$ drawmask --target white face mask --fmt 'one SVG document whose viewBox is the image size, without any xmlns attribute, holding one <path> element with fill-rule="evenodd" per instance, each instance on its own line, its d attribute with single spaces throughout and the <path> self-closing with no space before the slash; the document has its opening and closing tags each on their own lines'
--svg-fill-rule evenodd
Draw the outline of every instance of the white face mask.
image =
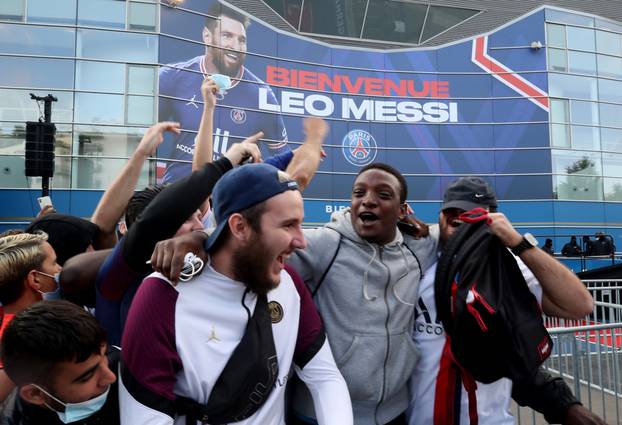
<svg viewBox="0 0 622 425">
<path fill-rule="evenodd" d="M 61 412 L 57 411 L 48 405 L 46 405 L 49 409 L 54 411 L 62 422 L 66 424 L 82 420 L 91 416 L 100 410 L 106 402 L 110 387 L 102 394 L 96 397 L 81 403 L 65 403 L 53 396 L 48 392 L 36 384 L 32 384 L 51 398 L 65 407 L 65 411 Z"/>
<path fill-rule="evenodd" d="M 55 281 L 56 287 L 53 291 L 45 292 L 38 290 L 37 291 L 42 294 L 44 300 L 61 300 L 60 277 L 60 271 L 53 275 L 40 271 L 35 271 L 38 273 L 51 278 Z"/>
</svg>

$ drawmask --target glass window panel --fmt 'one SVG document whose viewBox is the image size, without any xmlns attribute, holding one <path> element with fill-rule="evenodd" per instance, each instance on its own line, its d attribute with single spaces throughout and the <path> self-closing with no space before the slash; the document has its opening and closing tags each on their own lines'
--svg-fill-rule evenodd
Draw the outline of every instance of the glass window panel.
<svg viewBox="0 0 622 425">
<path fill-rule="evenodd" d="M 565 99 L 557 99 L 551 98 L 551 121 L 557 123 L 568 123 L 570 120 L 570 116 L 569 101 Z"/>
<path fill-rule="evenodd" d="M 93 156 L 101 156 L 130 157 L 134 152 L 146 130 L 143 128 L 83 125 L 76 125 L 74 129 L 74 150 L 78 155 Z"/>
<path fill-rule="evenodd" d="M 585 175 L 602 175 L 601 156 L 600 152 L 578 152 L 567 150 L 552 150 L 553 173 L 558 174 Z"/>
<path fill-rule="evenodd" d="M 598 75 L 604 77 L 608 77 L 622 79 L 622 58 L 601 55 L 597 55 L 598 71 Z"/>
<path fill-rule="evenodd" d="M 73 160 L 72 187 L 82 189 L 107 189 L 115 178 L 121 171 L 127 160 L 121 159 L 112 159 L 97 157 L 92 158 L 78 158 Z M 154 161 L 146 161 L 142 168 L 140 176 L 136 187 L 142 188 L 149 185 L 149 181 L 150 169 L 153 169 Z"/>
<path fill-rule="evenodd" d="M 622 128 L 622 106 L 618 105 L 614 105 L 601 103 L 600 106 L 600 124 L 603 126 L 618 127 Z"/>
<path fill-rule="evenodd" d="M 270 7 L 280 15 L 287 21 L 297 30 L 299 26 L 300 17 L 302 6 L 302 0 L 288 0 L 286 3 L 281 0 L 264 0 Z"/>
<path fill-rule="evenodd" d="M 549 76 L 549 95 L 552 97 L 562 97 L 583 99 L 592 100 L 597 100 L 598 91 L 597 90 L 597 79 L 590 77 L 586 77 L 571 75 L 552 73 Z"/>
<path fill-rule="evenodd" d="M 427 5 L 395 1 L 377 0 L 369 0 L 368 8 L 363 31 L 363 38 L 379 40 L 384 40 L 408 43 L 418 43 L 427 10 Z"/>
<path fill-rule="evenodd" d="M 119 124 L 123 124 L 124 120 L 124 96 L 120 95 L 84 93 L 75 93 L 75 121 L 79 123 L 96 123 Z"/>
<path fill-rule="evenodd" d="M 591 51 L 595 51 L 595 31 L 592 29 L 572 27 L 573 26 L 567 26 L 567 43 L 568 49 L 584 50 Z"/>
<path fill-rule="evenodd" d="M 596 55 L 593 53 L 589 53 L 572 51 L 568 51 L 568 65 L 570 73 L 578 73 L 583 74 L 596 75 Z"/>
<path fill-rule="evenodd" d="M 130 10 L 129 28 L 135 30 L 156 31 L 156 4 L 151 4 L 137 3 L 131 2 L 129 6 Z"/>
<path fill-rule="evenodd" d="M 76 89 L 80 90 L 110 92 L 123 94 L 125 89 L 125 64 L 109 63 L 105 62 L 83 61 L 77 61 L 76 66 Z"/>
<path fill-rule="evenodd" d="M 42 114 L 43 108 L 39 109 L 36 102 L 30 99 L 30 93 L 34 91 L 31 89 L 0 89 L 0 121 L 18 121 L 22 122 L 29 121 L 36 121 Z M 51 94 L 59 100 L 53 103 L 52 110 L 52 121 L 56 123 L 63 122 L 72 122 L 73 114 L 73 92 L 63 92 L 48 90 L 34 93 L 40 95 Z"/>
<path fill-rule="evenodd" d="M 16 156 L 0 155 L 0 169 L 3 170 L 2 179 L 2 186 L 5 188 L 31 188 L 40 190 L 41 186 L 41 178 L 29 178 L 24 175 L 25 161 L 24 156 Z M 54 176 L 50 182 L 51 189 L 65 188 L 69 188 L 69 178 L 71 171 L 71 164 L 68 157 L 57 157 L 55 159 L 55 164 Z"/>
<path fill-rule="evenodd" d="M 608 20 L 605 20 L 596 18 L 595 23 L 596 28 L 607 30 L 613 32 L 615 32 L 622 33 L 622 25 L 616 23 Z"/>
<path fill-rule="evenodd" d="M 603 151 L 609 151 L 618 152 L 622 153 L 622 130 L 606 128 L 601 128 L 601 142 Z"/>
<path fill-rule="evenodd" d="M 24 147 L 25 133 L 26 129 L 24 123 L 0 123 L 0 151 L 4 154 L 24 154 Z"/>
<path fill-rule="evenodd" d="M 571 126 L 572 142 L 572 149 L 593 150 L 600 150 L 600 132 L 598 127 L 580 126 Z"/>
<path fill-rule="evenodd" d="M 553 24 L 548 23 L 547 26 L 547 43 L 549 47 L 553 47 L 566 48 L 566 33 L 565 26 L 561 25 Z"/>
<path fill-rule="evenodd" d="M 599 100 L 607 102 L 622 103 L 622 81 L 617 81 L 605 79 L 599 79 Z"/>
<path fill-rule="evenodd" d="M 622 177 L 622 154 L 608 153 L 603 153 L 602 157 L 603 161 L 603 175 L 613 177 Z"/>
<path fill-rule="evenodd" d="M 42 55 L 65 56 L 74 57 L 75 48 L 75 30 L 70 28 L 59 28 L 28 25 L 0 24 L 0 53 L 18 54 L 25 55 Z"/>
<path fill-rule="evenodd" d="M 603 178 L 605 200 L 610 201 L 622 201 L 622 179 L 616 178 Z"/>
<path fill-rule="evenodd" d="M 24 4 L 25 0 L 2 0 L 0 3 L 0 19 L 5 20 L 13 20 L 22 21 L 24 14 Z"/>
<path fill-rule="evenodd" d="M 610 32 L 602 31 L 596 31 L 596 44 L 597 52 L 612 55 L 618 56 L 622 56 L 622 39 L 620 34 Z"/>
<path fill-rule="evenodd" d="M 552 146 L 557 147 L 566 147 L 570 148 L 571 144 L 570 143 L 570 126 L 563 124 L 551 124 L 551 132 Z"/>
<path fill-rule="evenodd" d="M 20 57 L 0 56 L 0 85 L 20 87 L 26 87 L 51 89 L 73 89 L 73 77 L 74 61 L 62 59 L 47 59 Z"/>
<path fill-rule="evenodd" d="M 53 7 L 50 7 L 50 0 L 28 0 L 27 17 L 28 22 L 41 22 L 50 23 L 71 24 L 75 24 L 76 20 L 76 0 L 54 0 Z"/>
<path fill-rule="evenodd" d="M 138 124 L 151 125 L 155 122 L 154 113 L 154 98 L 145 96 L 128 96 L 127 101 L 128 112 L 127 115 L 127 124 Z"/>
<path fill-rule="evenodd" d="M 452 27 L 478 13 L 478 10 L 451 7 L 437 6 L 430 6 L 426 20 L 421 40 L 424 41 Z"/>
<path fill-rule="evenodd" d="M 128 88 L 127 93 L 132 94 L 143 94 L 154 95 L 155 93 L 154 89 L 155 85 L 155 68 L 153 67 L 136 66 L 128 65 Z"/>
<path fill-rule="evenodd" d="M 567 71 L 567 59 L 565 50 L 556 49 L 548 48 L 548 65 L 550 70 L 565 72 Z"/>
<path fill-rule="evenodd" d="M 599 122 L 598 117 L 598 105 L 596 102 L 574 101 L 570 101 L 571 109 L 571 122 L 575 124 L 591 124 L 598 125 Z"/>
<path fill-rule="evenodd" d="M 594 18 L 588 16 L 565 12 L 560 10 L 546 9 L 545 14 L 547 21 L 552 21 L 575 25 L 584 26 L 594 27 Z"/>
<path fill-rule="evenodd" d="M 24 175 L 25 161 L 24 156 L 20 156 L 0 155 L 0 168 L 2 171 L 2 188 L 30 188 L 30 180 Z"/>
<path fill-rule="evenodd" d="M 554 176 L 554 193 L 557 199 L 576 200 L 588 200 L 599 201 L 603 199 L 602 177 L 565 176 Z"/>
<path fill-rule="evenodd" d="M 361 30 L 367 0 L 351 0 L 347 2 L 327 2 L 323 0 L 305 0 L 303 4 L 302 19 L 299 31 L 348 37 L 360 38 Z"/>
<path fill-rule="evenodd" d="M 77 56 L 84 58 L 102 59 L 111 60 L 122 62 L 123 61 L 135 63 L 138 62 L 157 63 L 157 36 L 148 34 L 106 31 L 96 30 L 78 29 L 77 50 Z"/>
<path fill-rule="evenodd" d="M 126 0 L 79 0 L 78 9 L 78 24 L 90 26 L 94 26 L 114 28 L 125 28 L 125 22 Z"/>
<path fill-rule="evenodd" d="M 4 154 L 12 154 L 23 155 L 25 151 L 25 145 L 26 127 L 25 123 L 6 123 L 0 123 L 0 151 Z M 56 124 L 55 147 L 55 153 L 58 155 L 69 155 L 71 152 L 71 142 L 72 128 L 71 124 Z"/>
</svg>

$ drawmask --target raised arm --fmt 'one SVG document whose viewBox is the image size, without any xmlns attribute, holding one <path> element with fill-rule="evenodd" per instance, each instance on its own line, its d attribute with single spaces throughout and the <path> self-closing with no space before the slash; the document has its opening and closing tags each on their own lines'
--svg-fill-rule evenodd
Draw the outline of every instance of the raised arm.
<svg viewBox="0 0 622 425">
<path fill-rule="evenodd" d="M 116 241 L 115 228 L 135 190 L 143 165 L 148 158 L 155 153 L 156 148 L 163 140 L 163 132 L 168 131 L 180 134 L 180 123 L 166 122 L 161 122 L 149 128 L 141 140 L 135 152 L 104 194 L 99 202 L 91 219 L 100 229 L 96 243 L 96 249 L 112 248 Z"/>
<path fill-rule="evenodd" d="M 541 249 L 532 248 L 524 250 L 519 256 L 540 283 L 543 292 L 542 305 L 543 310 L 546 314 L 559 317 L 579 319 L 591 313 L 593 309 L 593 299 L 579 278 L 565 266 Z M 503 213 L 490 213 L 488 217 L 492 218 L 491 230 L 502 242 L 507 247 L 515 247 L 521 242 L 523 237 L 516 230 Z"/>
<path fill-rule="evenodd" d="M 286 171 L 298 184 L 301 191 L 303 191 L 312 179 L 319 166 L 323 153 L 322 144 L 329 130 L 327 123 L 322 118 L 312 117 L 307 117 L 303 123 L 303 127 L 306 138 L 304 144 L 295 150 L 294 155 L 286 170 Z"/>
<path fill-rule="evenodd" d="M 201 118 L 200 124 L 196 138 L 192 166 L 193 171 L 197 170 L 207 163 L 212 162 L 213 156 L 213 118 L 216 102 L 215 94 L 218 90 L 216 83 L 207 76 L 204 80 L 201 86 L 201 92 L 203 96 L 204 102 L 203 112 Z"/>
</svg>

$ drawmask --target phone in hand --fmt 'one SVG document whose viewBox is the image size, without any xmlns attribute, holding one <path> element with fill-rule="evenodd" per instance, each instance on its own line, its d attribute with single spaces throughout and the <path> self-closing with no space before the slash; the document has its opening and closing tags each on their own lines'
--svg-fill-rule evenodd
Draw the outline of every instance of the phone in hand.
<svg viewBox="0 0 622 425">
<path fill-rule="evenodd" d="M 37 199 L 38 202 L 41 210 L 48 206 L 52 206 L 52 202 L 50 196 L 44 196 L 42 197 L 37 198 Z"/>
</svg>

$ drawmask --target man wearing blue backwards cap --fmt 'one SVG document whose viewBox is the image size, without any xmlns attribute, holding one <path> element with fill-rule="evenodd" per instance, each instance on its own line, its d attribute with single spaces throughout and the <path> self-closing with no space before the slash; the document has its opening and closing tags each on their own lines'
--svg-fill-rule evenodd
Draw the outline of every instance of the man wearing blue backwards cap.
<svg viewBox="0 0 622 425">
<path fill-rule="evenodd" d="M 336 366 L 319 317 L 309 293 L 302 281 L 285 270 L 285 261 L 294 250 L 304 248 L 306 244 L 301 227 L 304 214 L 302 198 L 296 183 L 286 174 L 267 164 L 243 165 L 225 174 L 216 185 L 213 192 L 214 212 L 217 226 L 204 245 L 210 256 L 203 272 L 190 281 L 175 287 L 162 274 L 154 273 L 142 283 L 130 309 L 123 338 L 123 364 L 121 372 L 120 405 L 122 423 L 163 425 L 201 422 L 215 424 L 231 423 L 284 425 L 284 390 L 292 367 L 310 389 L 320 424 L 353 424 L 350 400 L 346 385 Z"/>
</svg>

